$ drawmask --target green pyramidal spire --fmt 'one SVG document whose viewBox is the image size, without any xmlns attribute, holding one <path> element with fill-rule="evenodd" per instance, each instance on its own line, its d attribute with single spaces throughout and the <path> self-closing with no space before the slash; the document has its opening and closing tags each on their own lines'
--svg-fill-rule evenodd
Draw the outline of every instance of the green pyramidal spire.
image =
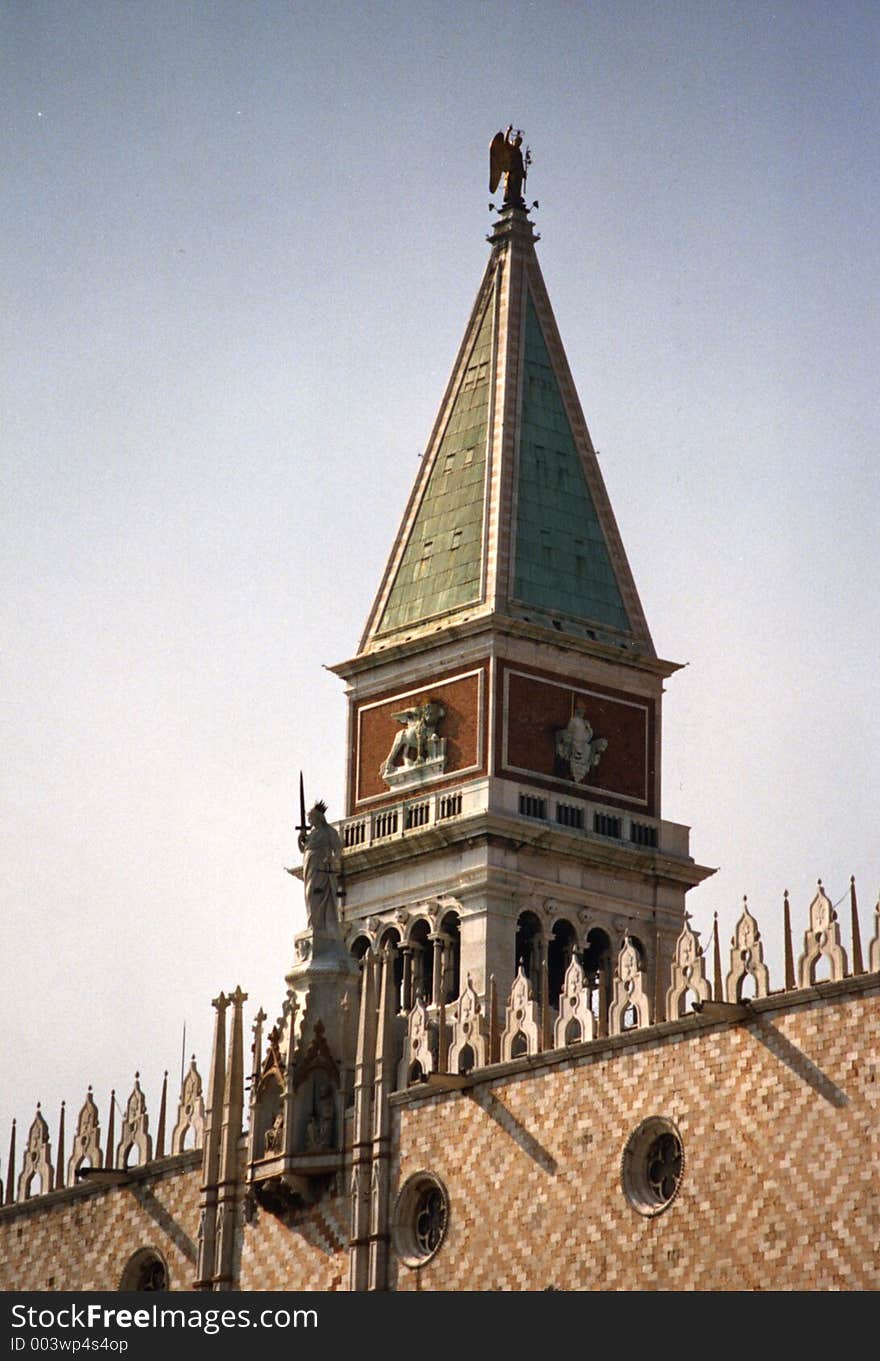
<svg viewBox="0 0 880 1361">
<path fill-rule="evenodd" d="M 490 368 L 492 348 L 491 313 L 487 308 L 450 412 L 382 618 L 382 630 L 392 630 L 480 600 L 482 580 L 484 497 L 490 400 Z"/>
<path fill-rule="evenodd" d="M 492 252 L 432 435 L 361 644 L 360 653 L 377 651 L 486 616 L 512 620 L 632 655 L 656 656 L 561 342 L 534 248 L 535 234 L 522 206 L 505 206 L 490 238 Z"/>
<path fill-rule="evenodd" d="M 584 466 L 575 442 L 531 296 L 527 300 L 518 464 L 513 596 L 524 604 L 535 606 L 554 615 L 602 624 L 628 633 L 631 628 L 598 515 L 586 479 Z"/>
</svg>

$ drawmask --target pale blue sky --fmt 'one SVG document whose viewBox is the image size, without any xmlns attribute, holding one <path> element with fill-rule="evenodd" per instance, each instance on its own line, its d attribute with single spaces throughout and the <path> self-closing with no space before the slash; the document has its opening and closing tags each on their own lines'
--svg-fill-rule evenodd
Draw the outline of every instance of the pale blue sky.
<svg viewBox="0 0 880 1361">
<path fill-rule="evenodd" d="M 155 1119 L 162 1068 L 177 1070 L 183 1019 L 206 1074 L 213 995 L 239 983 L 274 1016 L 300 915 L 299 888 L 281 869 L 293 861 L 296 775 L 341 813 L 344 727 L 342 685 L 321 667 L 354 653 L 488 254 L 487 142 L 512 120 L 530 141 L 542 267 L 658 652 L 690 666 L 669 681 L 665 713 L 664 815 L 692 825 L 695 857 L 721 869 L 691 900 L 705 942 L 717 909 L 726 944 L 744 892 L 766 932 L 775 987 L 781 985 L 780 895 L 791 889 L 798 945 L 817 876 L 836 902 L 856 874 L 867 938 L 880 879 L 877 821 L 878 192 L 880 11 L 875 3 L 319 3 L 6 3 L 2 4 L 3 574 L 4 874 L 0 1174 L 5 1179 L 9 1119 L 18 1114 L 21 1144 L 39 1098 L 54 1132 L 62 1096 L 73 1118 L 91 1081 L 105 1122 L 111 1084 L 125 1097 L 138 1067 Z"/>
</svg>

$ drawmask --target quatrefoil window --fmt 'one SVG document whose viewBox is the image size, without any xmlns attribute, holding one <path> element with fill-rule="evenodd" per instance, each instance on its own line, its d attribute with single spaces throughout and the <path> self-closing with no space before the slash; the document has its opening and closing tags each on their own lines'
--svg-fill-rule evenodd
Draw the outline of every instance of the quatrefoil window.
<svg viewBox="0 0 880 1361">
<path fill-rule="evenodd" d="M 660 1117 L 651 1117 L 641 1123 L 631 1135 L 624 1149 L 621 1166 L 621 1175 L 623 1191 L 632 1207 L 647 1217 L 652 1217 L 667 1209 L 677 1195 L 684 1170 L 684 1150 L 679 1132 L 671 1122 Z"/>
<path fill-rule="evenodd" d="M 449 1198 L 445 1187 L 440 1180 L 428 1172 L 419 1172 L 408 1178 L 401 1189 L 395 1209 L 392 1233 L 392 1238 L 395 1250 L 406 1266 L 420 1267 L 429 1261 L 441 1247 L 446 1235 L 449 1215 Z"/>
</svg>

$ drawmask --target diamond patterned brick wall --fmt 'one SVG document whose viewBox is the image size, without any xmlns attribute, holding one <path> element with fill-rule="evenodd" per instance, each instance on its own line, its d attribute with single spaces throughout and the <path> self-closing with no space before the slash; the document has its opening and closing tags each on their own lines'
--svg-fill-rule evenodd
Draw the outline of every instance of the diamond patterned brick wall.
<svg viewBox="0 0 880 1361">
<path fill-rule="evenodd" d="M 0 1210 L 0 1290 L 117 1290 L 128 1259 L 140 1248 L 153 1248 L 166 1260 L 171 1290 L 189 1290 L 195 1277 L 201 1176 L 201 1153 L 177 1156 L 167 1170 L 118 1186 L 59 1192 Z"/>
<path fill-rule="evenodd" d="M 401 1105 L 395 1111 L 395 1187 L 419 1169 L 435 1173 L 449 1189 L 450 1211 L 447 1239 L 437 1255 L 417 1271 L 396 1263 L 392 1289 L 684 1289 L 795 1290 L 880 1288 L 880 1058 L 880 989 L 870 995 L 764 1011 L 748 1024 L 660 1036 L 619 1052 L 604 1051 L 533 1072 L 477 1084 L 474 1088 Z M 657 1218 L 645 1218 L 630 1206 L 621 1189 L 621 1154 L 629 1134 L 650 1115 L 673 1120 L 683 1138 L 685 1165 L 678 1196 Z"/>
<path fill-rule="evenodd" d="M 196 1275 L 201 1155 L 187 1167 L 177 1166 L 165 1176 L 155 1176 L 121 1186 L 57 1193 L 0 1211 L 0 1290 L 117 1290 L 128 1259 L 141 1248 L 154 1248 L 167 1262 L 171 1290 L 189 1290 Z M 281 1219 L 258 1208 L 243 1229 L 239 1289 L 251 1291 L 294 1289 L 335 1290 L 348 1288 L 349 1202 L 341 1195 Z"/>
<path fill-rule="evenodd" d="M 745 1023 L 707 1026 L 696 1018 L 594 1044 L 549 1064 L 534 1058 L 459 1092 L 393 1098 L 393 1188 L 418 1171 L 430 1171 L 443 1180 L 450 1197 L 448 1233 L 437 1255 L 417 1271 L 392 1258 L 391 1289 L 602 1289 L 877 1290 L 880 1286 L 880 980 L 866 977 L 761 1001 Z M 188 1153 L 146 1169 L 121 1186 L 68 1189 L 0 1210 L 0 1290 L 115 1290 L 133 1252 L 156 1248 L 168 1265 L 171 1289 L 189 1289 L 195 1274 L 201 1155 Z M 239 1286 L 243 1291 L 348 1289 L 349 1204 L 339 1187 L 327 1199 L 282 1218 L 255 1207 L 242 1223 Z M 631 1207 L 621 1188 L 621 1155 L 635 1127 L 652 1115 L 673 1122 L 682 1137 L 685 1167 L 677 1197 L 662 1213 L 647 1219 Z"/>
<path fill-rule="evenodd" d="M 250 1291 L 294 1289 L 324 1291 L 348 1289 L 348 1255 L 350 1204 L 347 1196 L 338 1196 L 293 1213 L 285 1220 L 263 1210 L 257 1210 L 255 1219 L 245 1229 L 241 1258 L 240 1289 Z"/>
</svg>

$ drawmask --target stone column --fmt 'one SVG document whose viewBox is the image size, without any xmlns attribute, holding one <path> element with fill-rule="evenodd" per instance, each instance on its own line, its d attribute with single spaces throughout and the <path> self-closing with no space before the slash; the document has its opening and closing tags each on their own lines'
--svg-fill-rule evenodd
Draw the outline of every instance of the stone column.
<svg viewBox="0 0 880 1361">
<path fill-rule="evenodd" d="M 366 1291 L 369 1281 L 373 1099 L 377 1019 L 375 985 L 376 957 L 369 950 L 362 964 L 359 1022 L 355 1066 L 351 1198 L 350 1287 L 352 1291 Z"/>
<path fill-rule="evenodd" d="M 545 1051 L 552 1048 L 552 1028 L 550 1016 L 549 977 L 549 963 L 548 952 L 544 950 L 541 964 L 540 977 L 540 991 L 539 995 L 541 1020 L 540 1041 L 541 1050 Z"/>
<path fill-rule="evenodd" d="M 413 978 L 412 960 L 413 951 L 411 946 L 401 944 L 400 951 L 403 959 L 402 1010 L 407 1014 L 412 1010 L 415 1000 L 412 994 Z"/>
<path fill-rule="evenodd" d="M 436 1006 L 440 1004 L 442 992 L 442 981 L 443 947 L 444 937 L 440 932 L 430 933 L 429 939 L 433 945 L 432 994 L 430 1004 Z"/>
<path fill-rule="evenodd" d="M 408 947 L 411 955 L 411 987 L 412 995 L 411 999 L 413 1006 L 420 997 L 429 1005 L 429 999 L 425 985 L 425 952 L 421 944 L 415 942 Z"/>
<path fill-rule="evenodd" d="M 533 938 L 531 956 L 527 972 L 532 988 L 535 997 L 540 1000 L 543 990 L 543 980 L 547 966 L 547 946 L 543 936 L 537 936 Z"/>
<path fill-rule="evenodd" d="M 239 1145 L 241 1136 L 244 1093 L 243 1004 L 249 997 L 238 985 L 231 997 L 232 1017 L 229 1029 L 229 1051 L 225 1087 L 217 1200 L 216 1267 L 214 1286 L 215 1291 L 232 1291 L 235 1287 L 235 1248 L 242 1188 L 239 1163 Z"/>
<path fill-rule="evenodd" d="M 221 1136 L 226 1066 L 226 1011 L 229 1005 L 229 1000 L 222 991 L 212 1003 L 216 1011 L 202 1167 L 201 1213 L 198 1245 L 197 1276 L 193 1289 L 212 1291 L 215 1272 L 218 1192 L 221 1151 Z M 108 1143 L 108 1165 L 112 1165 L 112 1150 Z"/>
<path fill-rule="evenodd" d="M 370 1197 L 369 1269 L 367 1287 L 371 1291 L 386 1290 L 388 1284 L 390 1169 L 390 1111 L 387 1098 L 394 1089 L 398 1058 L 394 1032 L 394 950 L 387 947 L 382 953 L 380 995 L 377 1020 L 373 1106 L 372 1170 Z"/>
<path fill-rule="evenodd" d="M 606 968 L 603 960 L 599 970 L 598 985 L 598 1036 L 603 1037 L 608 1036 L 608 1013 L 610 1002 L 608 992 Z"/>
</svg>

